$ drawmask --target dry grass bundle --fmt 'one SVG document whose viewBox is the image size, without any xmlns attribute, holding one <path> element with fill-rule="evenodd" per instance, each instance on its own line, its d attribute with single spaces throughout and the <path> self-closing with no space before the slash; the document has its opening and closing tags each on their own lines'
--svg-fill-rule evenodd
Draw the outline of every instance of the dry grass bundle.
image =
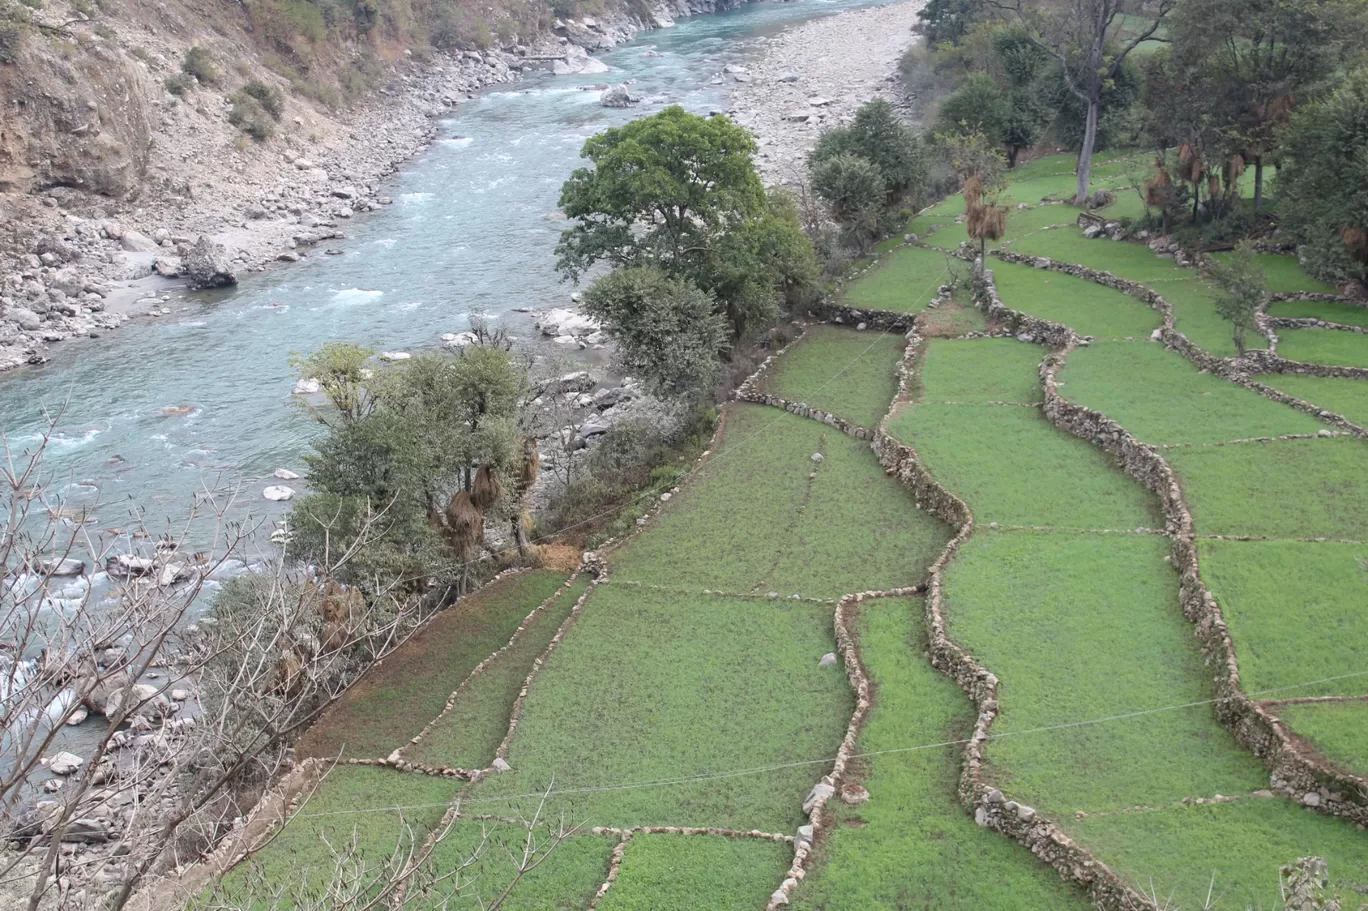
<svg viewBox="0 0 1368 911">
<path fill-rule="evenodd" d="M 483 512 L 497 503 L 502 494 L 502 486 L 491 466 L 486 464 L 479 467 L 475 475 L 472 488 L 471 497 L 474 506 Z"/>
<path fill-rule="evenodd" d="M 1221 189 L 1221 185 L 1220 178 L 1218 174 L 1213 173 L 1208 176 L 1207 187 L 1209 197 L 1214 199 L 1220 195 Z"/>
<path fill-rule="evenodd" d="M 1346 226 L 1340 228 L 1338 233 L 1352 256 L 1361 261 L 1368 262 L 1368 231 L 1361 227 L 1353 226 Z"/>
<path fill-rule="evenodd" d="M 459 490 L 451 499 L 446 509 L 444 534 L 450 546 L 458 557 L 463 557 L 484 538 L 484 519 L 482 511 L 475 505 L 469 492 Z"/>
<path fill-rule="evenodd" d="M 981 241 L 991 240 L 995 241 L 1001 239 L 1005 233 L 1005 220 L 1007 212 L 1005 207 L 989 205 L 978 205 L 969 210 L 967 222 L 967 232 L 971 238 Z"/>
<path fill-rule="evenodd" d="M 516 490 L 520 497 L 534 486 L 539 475 L 540 465 L 540 456 L 536 440 L 532 437 L 526 437 L 523 441 L 523 453 L 521 467 L 516 482 Z"/>
<path fill-rule="evenodd" d="M 346 645 L 364 608 L 364 599 L 359 589 L 342 585 L 330 579 L 324 586 L 322 603 L 320 611 L 322 619 L 321 637 L 323 652 L 331 652 Z"/>
<path fill-rule="evenodd" d="M 982 181 L 976 176 L 971 176 L 964 182 L 962 194 L 966 204 L 966 209 L 970 214 L 981 205 L 983 189 Z"/>
<path fill-rule="evenodd" d="M 1237 153 L 1231 157 L 1227 163 L 1226 175 L 1227 185 L 1233 187 L 1236 181 L 1242 176 L 1246 169 L 1247 164 L 1243 155 Z"/>
<path fill-rule="evenodd" d="M 1201 157 L 1190 143 L 1185 143 L 1179 148 L 1178 169 L 1178 175 L 1182 180 L 1196 185 L 1200 179 L 1204 169 Z"/>
<path fill-rule="evenodd" d="M 1289 121 L 1296 102 L 1295 96 L 1289 93 L 1274 99 L 1267 104 L 1265 119 L 1277 124 L 1284 124 Z"/>
<path fill-rule="evenodd" d="M 1145 205 L 1157 208 L 1163 208 L 1169 200 L 1173 183 L 1171 176 L 1164 167 L 1161 159 L 1156 161 L 1157 174 L 1145 184 Z"/>
</svg>

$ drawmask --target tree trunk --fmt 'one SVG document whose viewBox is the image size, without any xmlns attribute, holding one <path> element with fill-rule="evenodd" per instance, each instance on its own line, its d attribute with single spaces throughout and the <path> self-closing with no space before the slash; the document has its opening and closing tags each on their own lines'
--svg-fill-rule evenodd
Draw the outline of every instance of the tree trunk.
<svg viewBox="0 0 1368 911">
<path fill-rule="evenodd" d="M 1193 188 L 1193 199 L 1192 220 L 1195 225 L 1198 219 L 1200 200 L 1200 181 L 1194 181 Z"/>
<path fill-rule="evenodd" d="M 1075 206 L 1085 206 L 1090 190 L 1090 175 L 1092 159 L 1096 143 L 1098 119 L 1100 108 L 1100 99 L 1090 99 L 1088 105 L 1084 137 L 1079 155 L 1077 171 L 1078 179 Z"/>
<path fill-rule="evenodd" d="M 1020 150 L 1018 146 L 1013 145 L 1009 145 L 1007 150 L 1008 154 L 1008 168 L 1014 170 Z"/>
<path fill-rule="evenodd" d="M 1262 154 L 1254 158 L 1255 168 L 1254 195 L 1254 210 L 1256 214 L 1261 213 L 1263 189 L 1263 165 Z"/>
</svg>

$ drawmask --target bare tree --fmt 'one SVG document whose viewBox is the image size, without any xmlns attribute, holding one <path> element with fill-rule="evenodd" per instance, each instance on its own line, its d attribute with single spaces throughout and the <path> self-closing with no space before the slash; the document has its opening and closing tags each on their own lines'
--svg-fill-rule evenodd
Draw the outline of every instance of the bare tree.
<svg viewBox="0 0 1368 911">
<path fill-rule="evenodd" d="M 180 524 L 156 534 L 139 520 L 118 535 L 92 532 L 89 513 L 52 499 L 42 457 L 61 416 L 57 414 L 32 452 L 17 455 L 0 434 L 0 515 L 0 840 L 11 849 L 0 856 L 0 883 L 22 879 L 28 911 L 55 902 L 73 907 L 99 893 L 108 908 L 120 909 L 147 876 L 195 857 L 218 839 L 289 762 L 293 739 L 360 674 L 404 641 L 433 608 L 433 601 L 381 591 L 367 597 L 329 580 L 369 538 L 365 533 L 323 567 L 294 568 L 286 545 L 254 555 L 259 570 L 225 583 L 208 617 L 192 622 L 228 570 L 244 570 L 257 526 L 229 520 L 235 491 L 212 489 L 197 495 Z M 81 756 L 62 751 L 79 723 Z M 191 540 L 204 548 L 186 555 Z"/>
<path fill-rule="evenodd" d="M 990 5 L 1014 16 L 1026 30 L 1031 42 L 1060 63 L 1068 90 L 1086 105 L 1085 130 L 1078 160 L 1075 205 L 1084 206 L 1090 191 L 1090 174 L 1104 92 L 1118 73 L 1127 56 L 1144 41 L 1153 39 L 1176 0 L 986 0 Z"/>
</svg>

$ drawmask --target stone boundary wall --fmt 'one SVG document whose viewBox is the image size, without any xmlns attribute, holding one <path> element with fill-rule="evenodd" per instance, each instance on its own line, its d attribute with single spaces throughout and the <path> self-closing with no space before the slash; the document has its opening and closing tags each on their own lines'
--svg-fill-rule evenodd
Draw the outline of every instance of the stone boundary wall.
<svg viewBox="0 0 1368 911">
<path fill-rule="evenodd" d="M 1325 329 L 1363 334 L 1368 334 L 1368 328 L 1314 318 L 1294 318 L 1265 316 L 1265 325 L 1275 329 Z"/>
<path fill-rule="evenodd" d="M 1232 731 L 1238 741 L 1266 764 L 1273 785 L 1305 806 L 1368 825 L 1368 779 L 1342 773 L 1301 748 L 1278 718 L 1242 691 L 1234 646 L 1220 606 L 1201 578 L 1192 517 L 1185 502 L 1178 479 L 1157 448 L 1139 441 L 1118 423 L 1096 411 L 1068 401 L 1058 391 L 1057 374 L 1080 342 L 1068 327 L 1055 324 L 1075 340 L 1051 351 L 1041 364 L 1040 375 L 1045 396 L 1044 413 L 1052 425 L 1109 451 L 1125 473 L 1159 496 L 1165 519 L 1165 530 L 1173 539 L 1173 563 L 1180 576 L 1180 602 L 1185 616 L 1192 622 L 1209 664 L 1215 662 L 1214 707 L 1221 722 Z M 988 271 L 989 304 L 1001 306 Z"/>
<path fill-rule="evenodd" d="M 1332 377 L 1368 378 L 1368 368 L 1344 367 L 1299 363 L 1281 358 L 1271 351 L 1250 350 L 1240 359 L 1214 357 L 1176 330 L 1172 307 L 1162 296 L 1140 283 L 1119 278 L 1111 273 L 1041 257 L 1032 257 L 1000 249 L 989 254 L 1008 262 L 1023 264 L 1086 279 L 1137 298 L 1159 312 L 1162 318 L 1160 338 L 1167 346 L 1177 351 L 1200 369 L 1221 377 L 1280 403 L 1304 412 L 1335 428 L 1368 438 L 1368 430 L 1334 413 L 1253 380 L 1249 375 L 1261 373 L 1293 373 Z M 1276 347 L 1275 335 L 1269 341 Z M 997 299 L 995 287 L 991 295 Z"/>
</svg>

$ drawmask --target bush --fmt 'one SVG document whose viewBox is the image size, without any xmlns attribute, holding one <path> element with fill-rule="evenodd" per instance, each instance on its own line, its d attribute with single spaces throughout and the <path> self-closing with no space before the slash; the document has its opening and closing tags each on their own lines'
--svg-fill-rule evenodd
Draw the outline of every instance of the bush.
<svg viewBox="0 0 1368 911">
<path fill-rule="evenodd" d="M 275 121 L 280 121 L 284 108 L 284 97 L 279 89 L 255 80 L 243 86 L 241 93 L 254 98 L 265 112 L 271 116 Z"/>
<path fill-rule="evenodd" d="M 962 86 L 942 103 L 939 112 L 938 130 L 952 133 L 981 132 L 996 144 L 1002 143 L 1009 115 L 1008 101 L 1004 92 L 989 75 L 976 73 L 968 77 Z"/>
<path fill-rule="evenodd" d="M 181 67 L 182 73 L 195 78 L 202 84 L 209 85 L 217 81 L 218 73 L 211 54 L 207 49 L 199 46 L 193 46 L 185 52 Z"/>
<path fill-rule="evenodd" d="M 15 62 L 23 37 L 23 31 L 16 23 L 5 21 L 0 21 L 0 64 L 11 64 Z"/>
<path fill-rule="evenodd" d="M 267 112 L 255 98 L 240 91 L 230 98 L 233 106 L 229 118 L 229 122 L 260 143 L 266 140 L 274 133 L 274 121 Z"/>
<path fill-rule="evenodd" d="M 194 78 L 184 73 L 179 73 L 168 78 L 164 81 L 164 85 L 167 91 L 178 97 L 183 96 L 195 83 Z"/>
</svg>

